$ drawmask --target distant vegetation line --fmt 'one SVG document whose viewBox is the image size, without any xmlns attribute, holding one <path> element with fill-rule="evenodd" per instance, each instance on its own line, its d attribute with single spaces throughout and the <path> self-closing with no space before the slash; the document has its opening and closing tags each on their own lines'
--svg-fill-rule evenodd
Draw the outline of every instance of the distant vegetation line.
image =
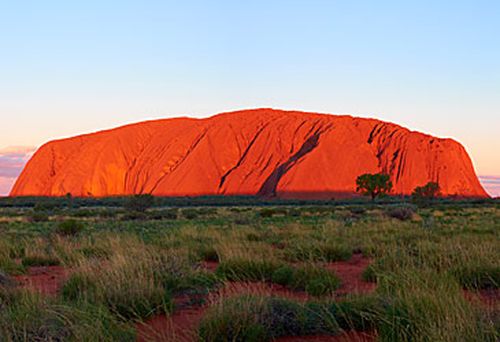
<svg viewBox="0 0 500 342">
<path fill-rule="evenodd" d="M 154 207 L 186 207 L 209 206 L 227 207 L 234 206 L 300 206 L 319 205 L 332 206 L 355 205 L 367 205 L 371 204 L 370 198 L 362 197 L 333 200 L 299 200 L 289 199 L 267 198 L 256 196 L 199 196 L 197 197 L 155 197 L 154 203 Z M 66 197 L 8 197 L 0 198 L 0 208 L 15 207 L 33 207 L 38 204 L 43 203 L 51 207 L 123 207 L 131 196 L 104 197 L 99 198 L 93 197 Z M 485 205 L 498 203 L 498 199 L 483 198 L 479 199 L 473 198 L 463 198 L 445 197 L 435 199 L 435 204 L 450 205 L 463 205 L 467 206 L 476 205 Z M 411 196 L 387 196 L 377 199 L 376 204 L 402 204 L 411 202 Z"/>
</svg>

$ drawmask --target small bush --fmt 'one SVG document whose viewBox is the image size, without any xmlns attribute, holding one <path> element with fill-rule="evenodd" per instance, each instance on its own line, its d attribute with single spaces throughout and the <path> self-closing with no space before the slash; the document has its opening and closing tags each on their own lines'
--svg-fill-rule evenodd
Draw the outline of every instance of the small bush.
<svg viewBox="0 0 500 342">
<path fill-rule="evenodd" d="M 264 208 L 259 211 L 259 213 L 260 217 L 265 218 L 269 218 L 278 215 L 286 216 L 288 213 L 287 209 L 283 208 Z"/>
<path fill-rule="evenodd" d="M 80 253 L 87 258 L 107 259 L 112 253 L 111 251 L 103 247 L 95 246 L 91 246 L 87 247 L 84 247 L 77 250 Z"/>
<path fill-rule="evenodd" d="M 218 262 L 219 260 L 219 256 L 216 249 L 212 247 L 203 247 L 205 248 L 201 248 L 200 253 L 201 258 L 205 261 L 210 262 Z"/>
<path fill-rule="evenodd" d="M 43 266 L 55 266 L 60 265 L 60 261 L 56 258 L 48 256 L 29 256 L 22 258 L 22 264 L 24 267 Z"/>
<path fill-rule="evenodd" d="M 263 261 L 244 259 L 230 259 L 232 260 L 227 260 L 220 263 L 216 271 L 217 275 L 224 277 L 228 280 L 235 281 L 270 281 L 274 272 L 281 266 L 274 262 L 261 260 Z"/>
<path fill-rule="evenodd" d="M 272 297 L 262 297 L 246 295 L 246 296 L 228 298 L 210 308 L 200 324 L 199 332 L 200 340 L 209 342 L 238 341 L 270 341 L 280 337 L 289 336 L 302 336 L 320 334 L 337 334 L 339 330 L 334 318 L 329 317 L 324 305 L 314 304 L 303 304 L 287 299 Z"/>
<path fill-rule="evenodd" d="M 182 212 L 183 217 L 189 220 L 191 220 L 195 219 L 199 216 L 199 212 L 195 209 L 183 209 Z"/>
<path fill-rule="evenodd" d="M 386 214 L 390 217 L 398 219 L 402 221 L 412 220 L 414 214 L 414 210 L 410 207 L 395 207 L 397 208 L 392 208 L 386 211 Z"/>
<path fill-rule="evenodd" d="M 369 265 L 363 272 L 362 274 L 362 278 L 364 281 L 371 282 L 376 282 L 377 280 L 377 274 L 374 266 L 373 265 Z"/>
<path fill-rule="evenodd" d="M 155 211 L 150 214 L 150 218 L 156 220 L 164 220 L 162 219 L 170 220 L 174 220 L 178 219 L 178 211 L 177 207 L 172 209 L 162 210 Z"/>
<path fill-rule="evenodd" d="M 439 184 L 435 182 L 429 182 L 423 186 L 419 186 L 415 188 L 412 194 L 412 201 L 416 204 L 420 206 L 426 206 L 430 205 L 439 194 L 440 190 Z"/>
<path fill-rule="evenodd" d="M 341 328 L 347 330 L 365 331 L 374 329 L 376 325 L 376 316 L 378 312 L 382 311 L 380 300 L 374 296 L 355 296 L 331 304 L 329 307 L 329 313 L 334 317 Z"/>
<path fill-rule="evenodd" d="M 293 268 L 288 265 L 284 265 L 275 270 L 272 275 L 271 280 L 274 283 L 289 287 L 290 289 L 297 290 L 304 290 L 309 294 L 313 296 L 321 296 L 333 293 L 340 286 L 340 281 L 336 275 L 329 271 L 320 267 L 310 266 L 306 266 L 297 268 Z"/>
<path fill-rule="evenodd" d="M 40 222 L 44 222 L 49 221 L 49 216 L 47 213 L 39 211 L 34 211 L 34 212 L 30 214 L 27 218 L 28 221 L 33 223 Z"/>
<path fill-rule="evenodd" d="M 61 292 L 64 299 L 69 300 L 78 301 L 83 300 L 91 302 L 95 302 L 97 294 L 97 286 L 95 282 L 89 277 L 88 277 L 83 274 L 76 273 L 70 276 L 70 277 L 64 284 Z"/>
<path fill-rule="evenodd" d="M 203 271 L 198 271 L 181 278 L 175 290 L 175 291 L 198 290 L 202 289 L 203 290 L 207 290 L 212 289 L 217 286 L 220 282 L 220 278 L 215 274 L 211 272 Z"/>
<path fill-rule="evenodd" d="M 56 233 L 59 235 L 64 236 L 75 236 L 79 234 L 85 229 L 85 225 L 81 222 L 76 220 L 71 219 L 59 223 L 56 229 Z"/>
<path fill-rule="evenodd" d="M 309 294 L 313 296 L 321 296 L 331 294 L 340 286 L 340 279 L 333 273 L 323 268 L 308 265 L 295 269 L 293 280 L 289 287 L 295 290 L 304 290 Z"/>
<path fill-rule="evenodd" d="M 125 209 L 128 211 L 134 212 L 138 212 L 142 213 L 153 206 L 155 202 L 155 197 L 149 194 L 142 194 L 140 195 L 135 195 L 128 198 L 127 199 L 124 205 Z"/>
<path fill-rule="evenodd" d="M 258 234 L 256 233 L 248 233 L 247 236 L 246 235 L 248 241 L 255 242 L 262 241 L 262 237 Z"/>
<path fill-rule="evenodd" d="M 352 214 L 357 215 L 362 215 L 366 213 L 366 208 L 365 208 L 361 206 L 352 206 L 354 207 L 350 207 L 349 210 Z"/>
<path fill-rule="evenodd" d="M 288 209 L 288 216 L 293 217 L 300 217 L 302 215 L 301 210 L 300 210 L 296 208 L 290 208 L 292 209 Z"/>
<path fill-rule="evenodd" d="M 285 254 L 288 260 L 293 261 L 322 261 L 329 262 L 347 260 L 351 258 L 352 254 L 352 249 L 343 243 L 325 242 L 297 242 L 287 246 L 285 250 Z"/>
<path fill-rule="evenodd" d="M 457 267 L 451 270 L 451 273 L 458 281 L 464 288 L 471 289 L 498 289 L 500 285 L 500 267 L 496 266 L 480 265 L 466 265 Z"/>
<path fill-rule="evenodd" d="M 324 243 L 321 248 L 321 253 L 326 261 L 332 262 L 337 261 L 342 261 L 349 260 L 352 256 L 352 249 L 346 245 L 342 244 Z"/>
<path fill-rule="evenodd" d="M 248 216 L 242 215 L 237 215 L 233 220 L 234 224 L 239 225 L 249 225 L 253 222 L 252 221 Z"/>
<path fill-rule="evenodd" d="M 271 280 L 274 283 L 285 286 L 291 284 L 294 278 L 294 269 L 288 265 L 284 265 L 275 270 L 272 275 Z"/>
<path fill-rule="evenodd" d="M 10 259 L 0 259 L 0 269 L 4 272 L 10 275 L 19 275 L 25 273 L 26 270 L 24 266 L 17 263 L 14 260 Z"/>
<path fill-rule="evenodd" d="M 0 287 L 14 286 L 14 281 L 4 273 L 2 272 L 4 271 L 0 270 Z"/>
<path fill-rule="evenodd" d="M 0 292 L 0 307 L 4 306 L 0 312 L 0 335 L 2 341 L 119 341 L 130 342 L 135 341 L 135 330 L 129 325 L 121 322 L 102 306 L 96 306 L 83 302 L 76 304 L 63 303 L 57 300 L 48 300 L 31 293 L 18 291 L 10 294 L 8 300 L 3 301 L 2 297 L 6 299 Z"/>
</svg>

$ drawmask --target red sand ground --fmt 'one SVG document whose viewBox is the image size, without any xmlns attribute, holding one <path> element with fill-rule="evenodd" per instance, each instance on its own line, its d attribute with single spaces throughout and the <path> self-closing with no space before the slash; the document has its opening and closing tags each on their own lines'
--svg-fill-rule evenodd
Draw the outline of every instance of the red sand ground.
<svg viewBox="0 0 500 342">
<path fill-rule="evenodd" d="M 376 283 L 367 282 L 362 279 L 362 273 L 370 264 L 372 260 L 363 256 L 360 252 L 353 255 L 351 259 L 347 261 L 333 262 L 328 264 L 326 268 L 334 271 L 340 277 L 342 284 L 340 288 L 335 293 L 340 296 L 353 293 L 369 293 L 376 289 Z"/>
<path fill-rule="evenodd" d="M 205 269 L 206 270 L 211 272 L 215 272 L 219 264 L 218 262 L 214 261 L 203 261 L 201 264 L 201 268 Z"/>
<path fill-rule="evenodd" d="M 465 298 L 473 302 L 479 303 L 484 306 L 488 308 L 493 309 L 500 310 L 500 289 L 486 289 L 488 290 L 471 291 L 467 290 L 463 290 Z"/>
<path fill-rule="evenodd" d="M 62 285 L 69 275 L 69 270 L 64 268 L 61 266 L 42 266 L 38 267 L 30 267 L 27 274 L 13 277 L 18 282 L 19 286 L 31 289 L 45 295 L 56 295 Z"/>
<path fill-rule="evenodd" d="M 299 342 L 303 341 L 318 342 L 371 342 L 376 341 L 377 337 L 375 333 L 349 331 L 336 336 L 309 336 L 291 337 L 287 337 L 279 338 L 274 341 L 278 342 Z"/>
</svg>

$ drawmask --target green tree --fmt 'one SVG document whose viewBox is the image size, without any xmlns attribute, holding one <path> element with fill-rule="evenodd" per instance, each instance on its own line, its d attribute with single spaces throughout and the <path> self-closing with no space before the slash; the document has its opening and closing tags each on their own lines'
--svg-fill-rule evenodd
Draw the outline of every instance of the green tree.
<svg viewBox="0 0 500 342">
<path fill-rule="evenodd" d="M 379 173 L 377 174 L 364 174 L 359 176 L 356 181 L 356 191 L 371 197 L 373 202 L 378 196 L 389 193 L 392 189 L 392 184 L 389 174 Z"/>
<path fill-rule="evenodd" d="M 412 194 L 412 199 L 416 204 L 421 205 L 427 205 L 431 203 L 439 194 L 440 190 L 439 184 L 436 182 L 429 182 L 423 186 L 419 186 L 415 188 Z"/>
</svg>

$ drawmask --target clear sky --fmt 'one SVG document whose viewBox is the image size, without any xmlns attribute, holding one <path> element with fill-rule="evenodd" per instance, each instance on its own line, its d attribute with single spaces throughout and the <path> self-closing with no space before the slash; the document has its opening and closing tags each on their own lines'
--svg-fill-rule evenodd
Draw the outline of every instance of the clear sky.
<svg viewBox="0 0 500 342">
<path fill-rule="evenodd" d="M 438 136 L 455 138 L 466 146 L 480 175 L 500 176 L 500 0 L 445 1 L 337 1 L 333 0 L 177 1 L 111 1 L 14 1 L 0 0 L 0 149 L 10 146 L 37 146 L 49 140 L 147 119 L 182 115 L 203 116 L 241 108 L 270 107 L 332 113 L 344 113 L 387 120 Z"/>
</svg>

